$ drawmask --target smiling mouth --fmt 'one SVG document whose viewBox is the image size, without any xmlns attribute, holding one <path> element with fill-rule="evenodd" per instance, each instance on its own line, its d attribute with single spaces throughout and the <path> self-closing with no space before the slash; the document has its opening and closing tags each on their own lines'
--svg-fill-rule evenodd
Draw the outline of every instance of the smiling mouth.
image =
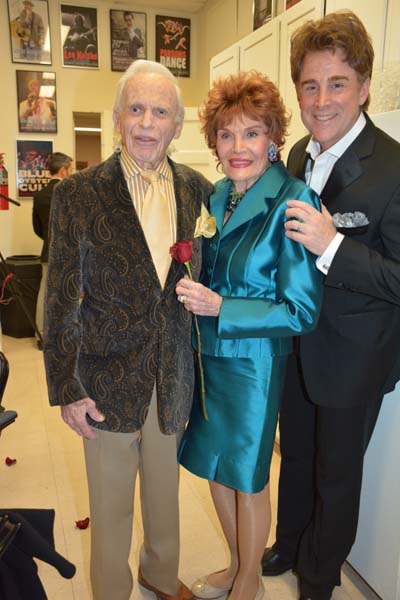
<svg viewBox="0 0 400 600">
<path fill-rule="evenodd" d="M 245 159 L 240 160 L 236 159 L 233 159 L 229 161 L 231 167 L 236 168 L 245 168 L 251 165 L 252 163 L 252 161 L 248 160 L 243 160 Z"/>
<path fill-rule="evenodd" d="M 322 122 L 327 122 L 333 119 L 336 115 L 334 114 L 330 115 L 314 115 L 314 117 L 317 121 Z"/>
</svg>

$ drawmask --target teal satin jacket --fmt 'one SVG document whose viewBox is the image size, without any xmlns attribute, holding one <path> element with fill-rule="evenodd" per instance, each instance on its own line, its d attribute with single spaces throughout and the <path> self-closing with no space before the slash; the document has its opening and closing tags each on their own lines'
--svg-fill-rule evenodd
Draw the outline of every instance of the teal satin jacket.
<svg viewBox="0 0 400 600">
<path fill-rule="evenodd" d="M 269 355 L 281 356 L 290 353 L 292 349 L 291 337 L 311 331 L 317 325 L 322 295 L 322 275 L 316 268 L 316 257 L 307 251 L 302 245 L 287 238 L 284 232 L 286 201 L 290 199 L 298 199 L 320 209 L 319 197 L 300 180 L 291 177 L 281 161 L 272 165 L 247 192 L 227 223 L 223 226 L 225 209 L 232 183 L 227 177 L 216 183 L 216 190 L 210 199 L 210 213 L 216 218 L 217 232 L 211 239 L 203 239 L 203 266 L 202 283 L 223 297 L 219 317 L 198 317 L 201 339 L 201 350 L 203 354 L 230 357 L 257 357 Z"/>
</svg>

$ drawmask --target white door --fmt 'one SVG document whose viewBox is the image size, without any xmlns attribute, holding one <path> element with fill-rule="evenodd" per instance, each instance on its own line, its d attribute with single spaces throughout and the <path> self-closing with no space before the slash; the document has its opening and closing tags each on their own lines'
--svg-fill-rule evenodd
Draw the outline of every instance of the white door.
<svg viewBox="0 0 400 600">
<path fill-rule="evenodd" d="M 280 24 L 279 19 L 273 19 L 241 40 L 239 43 L 240 51 L 239 63 L 241 71 L 247 71 L 254 69 L 266 74 L 275 84 L 278 84 L 279 72 L 279 34 Z"/>
<path fill-rule="evenodd" d="M 236 44 L 231 46 L 212 58 L 210 62 L 210 86 L 214 80 L 220 77 L 224 77 L 231 74 L 235 74 L 239 72 L 239 46 Z"/>
</svg>

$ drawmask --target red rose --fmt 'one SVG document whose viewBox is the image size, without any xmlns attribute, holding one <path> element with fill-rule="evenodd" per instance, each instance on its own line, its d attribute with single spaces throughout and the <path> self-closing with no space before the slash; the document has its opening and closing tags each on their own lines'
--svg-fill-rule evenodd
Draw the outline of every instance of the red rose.
<svg viewBox="0 0 400 600">
<path fill-rule="evenodd" d="M 175 243 L 172 247 L 171 246 L 169 251 L 172 256 L 172 258 L 178 262 L 183 264 L 191 261 L 193 255 L 192 246 L 192 242 L 190 239 Z"/>
</svg>

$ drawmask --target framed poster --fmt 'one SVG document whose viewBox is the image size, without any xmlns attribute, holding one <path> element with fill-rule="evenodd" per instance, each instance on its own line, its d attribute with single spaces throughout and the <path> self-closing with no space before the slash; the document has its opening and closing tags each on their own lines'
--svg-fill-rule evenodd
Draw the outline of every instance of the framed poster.
<svg viewBox="0 0 400 600">
<path fill-rule="evenodd" d="M 176 77 L 190 77 L 190 38 L 191 24 L 190 19 L 174 17 L 161 16 L 156 15 L 156 60 L 168 68 Z"/>
<path fill-rule="evenodd" d="M 271 20 L 274 15 L 274 0 L 254 0 L 253 7 L 253 31 L 263 25 L 270 20 Z"/>
<path fill-rule="evenodd" d="M 22 140 L 17 140 L 17 189 L 18 197 L 32 197 L 34 193 L 38 191 L 49 183 L 51 176 L 47 168 L 47 164 L 49 157 L 53 152 L 53 143 L 50 141 L 40 141 L 34 140 L 30 141 Z"/>
<path fill-rule="evenodd" d="M 112 71 L 125 71 L 133 61 L 139 58 L 143 59 L 147 59 L 146 41 L 147 37 L 146 24 L 146 14 L 138 12 L 117 10 L 110 9 L 110 28 L 111 50 L 111 67 Z"/>
<path fill-rule="evenodd" d="M 53 72 L 16 70 L 17 84 L 18 112 L 19 132 L 34 132 L 57 133 L 57 116 L 56 93 L 56 74 Z"/>
<path fill-rule="evenodd" d="M 61 4 L 61 33 L 62 55 L 62 62 L 63 66 L 91 68 L 99 68 L 99 59 L 97 29 L 97 9 L 84 7 Z"/>
<path fill-rule="evenodd" d="M 50 36 L 48 4 L 47 0 L 36 0 L 33 2 L 30 0 L 8 0 L 8 7 L 12 61 L 16 63 L 24 63 L 51 64 L 51 53 Z"/>
</svg>

